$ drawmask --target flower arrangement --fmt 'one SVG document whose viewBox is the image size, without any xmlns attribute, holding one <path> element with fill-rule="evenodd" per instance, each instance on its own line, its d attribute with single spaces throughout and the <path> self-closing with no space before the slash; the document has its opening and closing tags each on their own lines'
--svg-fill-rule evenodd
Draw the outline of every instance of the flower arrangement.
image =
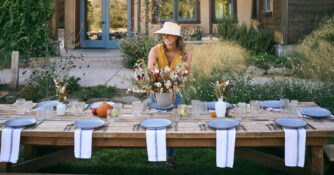
<svg viewBox="0 0 334 175">
<path fill-rule="evenodd" d="M 230 81 L 229 80 L 225 81 L 224 79 L 219 80 L 221 81 L 216 81 L 216 83 L 214 85 L 214 93 L 218 99 L 222 99 L 225 96 L 230 93 L 230 88 L 231 90 L 234 86 L 234 84 L 230 83 Z"/>
<path fill-rule="evenodd" d="M 181 63 L 177 66 L 175 68 L 166 66 L 165 68 L 152 70 L 148 69 L 143 59 L 138 59 L 135 65 L 134 71 L 135 77 L 132 83 L 134 85 L 127 90 L 136 93 L 171 93 L 173 92 L 180 93 L 184 86 L 187 76 L 189 72 L 189 66 L 185 65 L 185 63 Z"/>
<path fill-rule="evenodd" d="M 54 80 L 56 88 L 56 96 L 59 101 L 60 102 L 64 102 L 62 101 L 66 100 L 66 96 L 68 93 L 66 90 L 66 85 L 68 85 L 63 83 L 59 80 Z"/>
</svg>

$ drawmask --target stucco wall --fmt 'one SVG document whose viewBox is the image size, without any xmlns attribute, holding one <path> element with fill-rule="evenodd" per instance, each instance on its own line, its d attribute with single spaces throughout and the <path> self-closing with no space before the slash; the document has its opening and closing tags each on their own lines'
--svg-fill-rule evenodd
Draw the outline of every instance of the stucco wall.
<svg viewBox="0 0 334 175">
<path fill-rule="evenodd" d="M 239 24 L 241 24 L 245 23 L 247 26 L 249 28 L 251 24 L 252 5 L 252 0 L 242 0 L 237 3 L 237 13 Z"/>
</svg>

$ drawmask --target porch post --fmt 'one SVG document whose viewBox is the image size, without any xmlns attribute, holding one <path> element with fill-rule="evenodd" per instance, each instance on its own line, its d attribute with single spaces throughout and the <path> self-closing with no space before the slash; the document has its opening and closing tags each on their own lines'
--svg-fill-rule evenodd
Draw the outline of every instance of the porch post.
<svg viewBox="0 0 334 175">
<path fill-rule="evenodd" d="M 127 28 L 128 34 L 127 32 L 128 37 L 131 36 L 132 32 L 131 29 L 132 31 L 131 25 L 132 27 L 131 21 L 132 23 L 132 14 L 131 16 L 132 12 L 132 0 L 127 0 Z"/>
<path fill-rule="evenodd" d="M 53 39 L 58 40 L 58 0 L 54 0 L 54 4 L 53 13 L 50 24 L 51 31 L 51 35 Z"/>
<path fill-rule="evenodd" d="M 281 7 L 282 11 L 282 23 L 281 21 L 282 25 L 281 32 L 282 32 L 281 39 L 281 44 L 287 44 L 288 42 L 288 35 L 289 29 L 288 24 L 289 24 L 288 20 L 289 20 L 288 16 L 289 0 L 284 0 L 280 1 L 282 2 L 282 9 Z"/>
<path fill-rule="evenodd" d="M 80 9 L 77 9 L 76 0 L 66 0 L 64 1 L 65 17 L 65 29 L 64 36 L 65 44 L 65 48 L 75 48 L 76 42 L 76 12 Z"/>
</svg>

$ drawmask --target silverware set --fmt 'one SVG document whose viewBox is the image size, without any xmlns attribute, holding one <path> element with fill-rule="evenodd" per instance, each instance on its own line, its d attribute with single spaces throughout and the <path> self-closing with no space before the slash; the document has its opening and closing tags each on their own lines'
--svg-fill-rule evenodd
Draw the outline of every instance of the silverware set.
<svg viewBox="0 0 334 175">
<path fill-rule="evenodd" d="M 178 121 L 175 121 L 174 131 L 177 131 L 178 129 Z"/>
<path fill-rule="evenodd" d="M 133 131 L 138 131 L 140 126 L 140 124 L 138 123 L 136 124 L 134 124 L 133 127 Z"/>
<path fill-rule="evenodd" d="M 239 124 L 240 127 L 245 131 L 247 131 L 246 127 L 242 124 Z"/>
<path fill-rule="evenodd" d="M 276 132 L 277 128 L 276 124 L 272 121 L 266 121 L 265 124 L 268 128 L 270 130 L 275 130 Z"/>
<path fill-rule="evenodd" d="M 206 123 L 204 121 L 203 123 L 199 123 L 198 126 L 199 126 L 201 131 L 206 131 L 207 130 L 206 127 Z"/>
</svg>

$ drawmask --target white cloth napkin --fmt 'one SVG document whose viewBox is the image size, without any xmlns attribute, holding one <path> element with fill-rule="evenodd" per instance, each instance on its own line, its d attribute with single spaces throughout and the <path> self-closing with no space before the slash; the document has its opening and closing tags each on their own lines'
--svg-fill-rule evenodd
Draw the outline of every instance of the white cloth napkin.
<svg viewBox="0 0 334 175">
<path fill-rule="evenodd" d="M 282 108 L 266 108 L 267 111 L 274 111 L 278 112 L 282 111 Z"/>
<path fill-rule="evenodd" d="M 234 127 L 233 129 L 223 130 L 216 130 L 216 161 L 217 167 L 223 168 L 228 167 L 233 168 L 234 158 L 235 147 L 236 131 Z"/>
<path fill-rule="evenodd" d="M 151 111 L 152 112 L 167 112 L 167 110 L 160 110 L 152 108 Z"/>
<path fill-rule="evenodd" d="M 91 157 L 92 149 L 92 134 L 93 130 L 83 130 L 79 128 L 75 130 L 74 137 L 74 150 L 75 158 L 88 159 L 92 158 Z"/>
<path fill-rule="evenodd" d="M 1 147 L 0 162 L 7 162 L 16 163 L 18 159 L 19 153 L 20 142 L 20 138 L 21 132 L 23 128 L 13 128 L 7 127 L 2 130 L 1 143 Z"/>
<path fill-rule="evenodd" d="M 304 128 L 296 129 L 290 129 L 284 128 L 285 134 L 285 165 L 290 167 L 294 167 L 298 166 L 300 167 L 304 167 L 305 155 L 305 154 L 306 132 Z"/>
<path fill-rule="evenodd" d="M 147 129 L 146 132 L 146 142 L 147 146 L 148 160 L 151 161 L 155 162 L 158 161 L 166 161 L 166 130 L 165 128 L 163 129 Z"/>
</svg>

